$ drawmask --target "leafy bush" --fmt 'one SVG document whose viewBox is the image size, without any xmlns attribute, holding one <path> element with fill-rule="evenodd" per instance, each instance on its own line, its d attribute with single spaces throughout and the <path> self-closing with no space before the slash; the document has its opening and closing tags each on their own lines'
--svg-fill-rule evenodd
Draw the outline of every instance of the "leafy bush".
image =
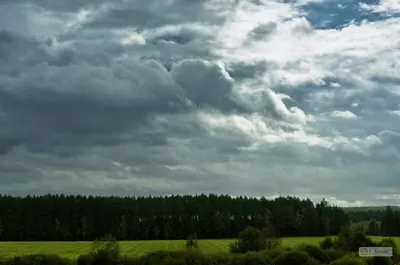
<svg viewBox="0 0 400 265">
<path fill-rule="evenodd" d="M 325 238 L 319 242 L 319 245 L 321 249 L 326 249 L 333 248 L 335 246 L 335 242 L 331 237 L 327 237 Z"/>
<path fill-rule="evenodd" d="M 260 229 L 251 226 L 247 226 L 239 235 L 239 239 L 231 244 L 230 245 L 230 252 L 235 253 L 245 253 L 251 251 L 259 251 L 266 248 L 266 239 L 263 233 Z"/>
<path fill-rule="evenodd" d="M 126 257 L 121 257 L 118 263 L 120 265 L 136 265 L 140 264 L 139 259 L 135 257 L 131 257 L 125 256 Z"/>
<path fill-rule="evenodd" d="M 299 250 L 293 250 L 282 255 L 278 256 L 274 259 L 273 264 L 278 265 L 303 265 L 308 263 L 310 258 L 310 257 L 306 252 Z"/>
<path fill-rule="evenodd" d="M 326 252 L 322 249 L 320 247 L 308 244 L 303 244 L 298 246 L 297 245 L 297 249 L 301 250 L 307 253 L 312 258 L 313 258 L 322 263 L 328 263 L 330 262 L 330 258 Z"/>
<path fill-rule="evenodd" d="M 165 260 L 173 258 L 179 258 L 184 262 L 182 258 L 180 258 L 178 252 L 174 252 L 161 250 L 159 251 L 151 252 L 144 255 L 139 258 L 139 264 L 142 265 L 150 265 L 154 264 L 155 265 L 164 264 Z"/>
<path fill-rule="evenodd" d="M 212 257 L 215 263 L 219 265 L 231 265 L 232 260 L 235 255 L 224 253 L 216 253 L 218 254 L 213 254 Z"/>
<path fill-rule="evenodd" d="M 185 245 L 186 249 L 197 249 L 199 247 L 198 242 L 198 241 L 195 234 L 194 235 L 190 235 L 187 240 Z"/>
<path fill-rule="evenodd" d="M 380 241 L 379 241 L 377 245 L 380 247 L 392 247 L 393 255 L 393 257 L 397 258 L 399 253 L 398 251 L 398 247 L 395 241 L 391 238 L 385 238 Z"/>
<path fill-rule="evenodd" d="M 184 260 L 183 259 L 171 256 L 167 256 L 162 264 L 163 265 L 186 265 Z M 161 264 L 156 264 L 159 265 Z"/>
<path fill-rule="evenodd" d="M 367 263 L 369 265 L 391 265 L 393 263 L 391 258 L 389 257 L 373 257 L 369 259 L 368 258 Z"/>
<path fill-rule="evenodd" d="M 285 255 L 284 254 L 289 252 L 289 250 L 282 248 L 275 248 L 277 249 L 269 250 L 265 250 L 261 252 L 263 254 L 273 260 L 274 259 L 279 256 Z"/>
<path fill-rule="evenodd" d="M 265 239 L 265 248 L 269 250 L 271 250 L 280 246 L 282 242 L 277 231 L 273 225 L 271 224 L 269 224 L 262 230 L 263 236 Z"/>
<path fill-rule="evenodd" d="M 111 235 L 107 235 L 107 236 L 101 238 L 93 242 L 92 247 L 91 245 L 90 255 L 92 255 L 92 264 L 89 265 L 112 265 L 117 264 L 120 258 L 120 245 L 118 241 L 113 237 Z"/>
<path fill-rule="evenodd" d="M 229 248 L 231 253 L 242 253 L 242 251 L 241 246 L 239 241 L 233 241 L 235 242 L 231 242 L 229 245 Z"/>
<path fill-rule="evenodd" d="M 230 265 L 241 265 L 243 264 L 245 259 L 245 255 L 243 254 L 233 254 L 232 256 Z"/>
<path fill-rule="evenodd" d="M 321 263 L 317 260 L 316 259 L 311 257 L 307 262 L 307 264 L 305 265 L 321 265 Z"/>
<path fill-rule="evenodd" d="M 330 263 L 329 265 L 365 265 L 366 263 L 359 257 L 358 257 L 354 254 L 348 254 Z"/>
<path fill-rule="evenodd" d="M 269 258 L 267 261 L 267 257 L 258 252 L 249 252 L 245 254 L 244 259 L 242 265 L 265 265 L 270 263 L 270 262 Z"/>
<path fill-rule="evenodd" d="M 359 248 L 362 247 L 369 247 L 376 246 L 376 244 L 369 238 L 365 235 L 365 233 L 359 230 L 352 230 L 351 228 L 347 227 L 342 230 L 338 235 L 337 239 L 335 242 L 335 247 L 341 249 L 348 251 L 357 252 L 358 252 Z"/>
<path fill-rule="evenodd" d="M 93 255 L 91 254 L 83 254 L 79 256 L 77 260 L 77 265 L 89 265 L 93 264 Z"/>
<path fill-rule="evenodd" d="M 9 264 L 12 265 L 71 265 L 72 263 L 70 260 L 63 258 L 58 255 L 54 254 L 33 254 L 31 255 L 17 256 L 10 260 L 9 259 Z"/>
<path fill-rule="evenodd" d="M 328 258 L 329 256 L 329 261 L 331 262 L 336 260 L 346 255 L 346 252 L 344 250 L 340 249 L 336 249 L 330 248 L 323 251 L 327 254 Z"/>
<path fill-rule="evenodd" d="M 183 251 L 181 255 L 182 259 L 184 260 L 186 265 L 212 265 L 215 263 L 210 255 L 206 255 L 200 252 L 194 251 Z"/>
</svg>

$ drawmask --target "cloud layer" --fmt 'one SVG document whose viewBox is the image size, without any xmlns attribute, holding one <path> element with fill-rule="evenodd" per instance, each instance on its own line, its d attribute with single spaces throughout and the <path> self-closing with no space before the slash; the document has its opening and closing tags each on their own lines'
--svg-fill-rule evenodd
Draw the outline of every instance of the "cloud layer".
<svg viewBox="0 0 400 265">
<path fill-rule="evenodd" d="M 340 4 L 333 0 L 285 1 L 217 0 L 199 1 L 173 0 L 152 3 L 144 0 L 134 1 L 11 1 L 2 0 L 0 6 L 0 192 L 16 195 L 51 193 L 70 193 L 132 195 L 200 193 L 227 193 L 233 195 L 261 196 L 292 195 L 320 200 L 325 197 L 338 205 L 399 204 L 400 170 L 400 10 L 398 1 L 388 0 L 361 2 L 347 0 Z"/>
</svg>

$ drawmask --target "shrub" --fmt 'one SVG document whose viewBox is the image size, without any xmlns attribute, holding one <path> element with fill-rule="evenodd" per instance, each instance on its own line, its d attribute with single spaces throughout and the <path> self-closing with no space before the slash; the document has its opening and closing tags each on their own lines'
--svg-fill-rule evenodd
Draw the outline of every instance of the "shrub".
<svg viewBox="0 0 400 265">
<path fill-rule="evenodd" d="M 342 230 L 338 235 L 337 239 L 335 242 L 335 247 L 341 249 L 348 251 L 357 252 L 358 252 L 360 246 L 361 247 L 369 247 L 377 245 L 371 240 L 371 239 L 366 236 L 364 232 L 357 230 L 353 230 L 348 227 Z"/>
<path fill-rule="evenodd" d="M 385 238 L 376 244 L 380 247 L 392 247 L 393 255 L 393 257 L 397 258 L 398 254 L 398 247 L 395 241 L 391 238 Z"/>
<path fill-rule="evenodd" d="M 329 265 L 365 265 L 366 263 L 359 257 L 358 257 L 354 254 L 349 254 L 351 255 L 346 255 L 330 263 Z"/>
<path fill-rule="evenodd" d="M 269 250 L 262 251 L 263 254 L 267 256 L 271 259 L 275 259 L 276 257 L 284 255 L 284 254 L 289 252 L 289 250 L 282 248 L 275 248 L 277 249 Z"/>
<path fill-rule="evenodd" d="M 241 265 L 243 264 L 245 259 L 245 255 L 243 254 L 233 254 L 231 260 L 231 265 Z"/>
<path fill-rule="evenodd" d="M 278 233 L 275 228 L 272 224 L 269 224 L 262 230 L 263 236 L 265 239 L 265 248 L 269 250 L 271 250 L 280 246 L 281 246 L 281 240 Z"/>
<path fill-rule="evenodd" d="M 274 259 L 273 264 L 278 265 L 302 265 L 307 264 L 310 258 L 310 257 L 306 252 L 299 250 L 293 250 L 282 255 L 278 256 Z"/>
<path fill-rule="evenodd" d="M 216 253 L 218 254 L 214 254 L 211 256 L 216 264 L 221 265 L 231 265 L 232 259 L 232 257 L 235 255 L 223 253 Z"/>
<path fill-rule="evenodd" d="M 77 265 L 92 265 L 93 263 L 93 255 L 91 254 L 83 254 L 79 256 L 77 260 Z"/>
<path fill-rule="evenodd" d="M 251 226 L 247 226 L 239 235 L 239 239 L 235 242 L 233 242 L 230 246 L 230 251 L 233 253 L 245 253 L 251 251 L 259 251 L 266 248 L 266 239 L 264 235 L 260 229 Z"/>
<path fill-rule="evenodd" d="M 61 257 L 55 254 L 34 254 L 30 255 L 18 256 L 10 260 L 9 263 L 11 265 L 70 265 L 73 263 L 69 260 Z"/>
<path fill-rule="evenodd" d="M 391 265 L 393 263 L 391 258 L 389 257 L 373 257 L 369 259 L 368 259 L 366 263 L 369 265 Z"/>
<path fill-rule="evenodd" d="M 297 247 L 297 249 L 304 251 L 312 258 L 313 258 L 322 263 L 328 263 L 330 262 L 330 258 L 326 252 L 322 249 L 317 246 L 306 244 L 302 244 Z"/>
<path fill-rule="evenodd" d="M 242 265 L 264 265 L 269 264 L 269 258 L 267 261 L 267 257 L 263 256 L 261 253 L 257 252 L 249 252 L 245 254 L 244 259 Z"/>
<path fill-rule="evenodd" d="M 200 246 L 198 246 L 198 241 L 195 234 L 194 235 L 190 235 L 187 240 L 185 245 L 186 249 L 196 249 Z"/>
<path fill-rule="evenodd" d="M 321 263 L 317 260 L 316 259 L 311 257 L 307 262 L 307 264 L 305 265 L 321 265 Z"/>
<path fill-rule="evenodd" d="M 182 253 L 182 257 L 185 262 L 186 265 L 212 265 L 215 263 L 210 255 L 206 255 L 200 252 L 189 251 L 185 251 L 183 252 Z"/>
<path fill-rule="evenodd" d="M 325 238 L 319 242 L 319 245 L 321 249 L 326 249 L 333 248 L 335 246 L 335 242 L 331 237 L 327 237 Z"/>
<path fill-rule="evenodd" d="M 164 259 L 164 263 L 163 261 L 162 265 L 186 265 L 184 260 L 180 258 L 169 256 L 168 256 Z M 161 265 L 162 264 L 157 264 L 157 265 Z"/>
<path fill-rule="evenodd" d="M 329 261 L 331 262 L 336 260 L 346 255 L 346 252 L 344 250 L 340 249 L 336 249 L 330 248 L 332 249 L 327 249 L 323 251 L 327 254 L 328 258 L 329 256 Z"/>
<path fill-rule="evenodd" d="M 126 257 L 121 258 L 118 263 L 120 265 L 136 265 L 140 264 L 139 259 L 134 257 L 130 257 L 124 256 Z"/>
<path fill-rule="evenodd" d="M 111 235 L 107 235 L 107 236 L 101 238 L 93 242 L 93 243 L 91 247 L 90 255 L 92 255 L 92 262 L 94 262 L 90 265 L 113 265 L 117 263 L 119 261 L 120 257 L 120 245 L 118 241 L 113 237 Z"/>
<path fill-rule="evenodd" d="M 139 264 L 142 265 L 152 265 L 152 264 L 156 265 L 163 264 L 166 259 L 169 258 L 175 258 L 180 255 L 179 254 L 168 251 L 161 250 L 159 251 L 151 252 L 144 255 L 139 258 Z M 183 262 L 184 262 L 182 258 L 180 258 Z"/>
<path fill-rule="evenodd" d="M 242 253 L 241 247 L 239 241 L 233 241 L 235 242 L 231 242 L 229 245 L 229 249 L 231 253 Z"/>
</svg>

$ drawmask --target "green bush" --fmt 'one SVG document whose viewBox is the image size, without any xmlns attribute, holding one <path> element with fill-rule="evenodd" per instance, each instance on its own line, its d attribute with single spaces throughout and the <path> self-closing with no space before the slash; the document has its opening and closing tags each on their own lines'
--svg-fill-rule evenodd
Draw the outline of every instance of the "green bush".
<svg viewBox="0 0 400 265">
<path fill-rule="evenodd" d="M 79 256 L 77 260 L 77 265 L 92 265 L 93 263 L 93 255 L 91 254 L 83 254 Z"/>
<path fill-rule="evenodd" d="M 73 261 L 60 257 L 59 255 L 53 254 L 33 254 L 31 255 L 17 256 L 11 259 L 8 264 L 11 265 L 71 265 Z"/>
<path fill-rule="evenodd" d="M 218 253 L 211 255 L 212 258 L 216 264 L 221 265 L 231 265 L 232 259 L 235 255 L 231 254 L 223 253 Z"/>
<path fill-rule="evenodd" d="M 354 254 L 348 254 L 330 263 L 329 265 L 366 265 L 366 262 L 359 257 Z"/>
<path fill-rule="evenodd" d="M 230 252 L 233 253 L 245 253 L 251 251 L 258 251 L 262 250 L 266 248 L 266 239 L 264 233 L 259 229 L 251 226 L 247 226 L 239 235 L 239 239 L 231 244 L 230 247 Z"/>
<path fill-rule="evenodd" d="M 190 235 L 187 240 L 185 245 L 186 249 L 197 249 L 199 247 L 197 237 L 195 233 L 194 235 Z"/>
<path fill-rule="evenodd" d="M 269 250 L 265 250 L 261 252 L 263 254 L 273 260 L 274 259 L 279 256 L 285 255 L 284 254 L 289 252 L 289 250 L 282 248 L 277 248 L 275 249 Z"/>
<path fill-rule="evenodd" d="M 327 255 L 329 257 L 329 261 L 331 262 L 336 260 L 340 258 L 345 256 L 346 254 L 346 252 L 344 250 L 340 249 L 335 249 L 331 248 L 329 249 L 325 249 L 324 251 Z"/>
<path fill-rule="evenodd" d="M 140 257 L 138 263 L 141 265 L 157 265 L 164 264 L 165 260 L 173 258 L 173 259 L 178 258 L 179 258 L 179 256 L 178 252 L 174 252 L 161 250 L 159 251 L 151 252 L 144 255 Z M 181 257 L 180 260 L 184 261 Z"/>
<path fill-rule="evenodd" d="M 326 249 L 333 248 L 335 246 L 335 242 L 331 237 L 327 237 L 325 238 L 319 242 L 319 245 L 321 249 Z"/>
<path fill-rule="evenodd" d="M 235 242 L 231 242 L 229 245 L 229 248 L 231 253 L 242 253 L 241 247 L 239 241 L 233 241 Z"/>
<path fill-rule="evenodd" d="M 231 263 L 229 264 L 234 265 L 242 265 L 244 262 L 245 258 L 245 254 L 230 254 L 232 255 L 231 258 Z"/>
<path fill-rule="evenodd" d="M 194 251 L 190 249 L 189 250 L 177 251 L 166 251 L 162 250 L 148 253 L 139 258 L 137 262 L 138 265 L 163 265 L 167 264 L 172 265 L 177 264 L 182 265 L 186 264 L 187 265 L 211 265 L 215 263 L 213 256 L 204 254 L 199 251 Z"/>
<path fill-rule="evenodd" d="M 335 248 L 343 249 L 344 250 L 354 252 L 358 252 L 358 251 L 360 247 L 372 247 L 378 245 L 369 238 L 367 237 L 363 231 L 351 229 L 352 228 L 346 227 L 348 228 L 345 228 L 338 234 L 337 239 L 335 242 Z"/>
<path fill-rule="evenodd" d="M 267 259 L 267 257 L 258 252 L 249 252 L 245 254 L 244 259 L 242 265 L 266 265 L 270 263 L 270 259 Z"/>
<path fill-rule="evenodd" d="M 171 256 L 167 256 L 164 260 L 165 261 L 161 264 L 164 265 L 186 265 L 185 261 L 183 259 Z M 160 263 L 159 265 L 161 265 Z"/>
<path fill-rule="evenodd" d="M 126 257 L 121 258 L 118 263 L 120 265 L 136 265 L 140 264 L 140 263 L 138 258 L 125 256 Z"/>
<path fill-rule="evenodd" d="M 308 263 L 310 258 L 310 257 L 306 252 L 299 250 L 295 250 L 285 253 L 282 255 L 278 256 L 273 260 L 273 264 L 276 265 L 303 265 Z"/>
<path fill-rule="evenodd" d="M 367 265 L 391 265 L 393 262 L 391 258 L 389 257 L 373 257 L 369 259 L 368 258 L 367 263 L 366 261 Z"/>
<path fill-rule="evenodd" d="M 399 253 L 398 251 L 398 247 L 395 241 L 391 238 L 385 238 L 380 241 L 379 241 L 377 245 L 380 247 L 392 247 L 393 255 L 393 257 L 398 258 Z"/>
<path fill-rule="evenodd" d="M 307 262 L 307 264 L 305 265 L 321 265 L 321 262 L 320 262 L 314 258 L 311 257 Z"/>
<path fill-rule="evenodd" d="M 106 236 L 99 239 L 93 242 L 90 251 L 90 255 L 92 255 L 92 265 L 113 265 L 117 264 L 120 258 L 120 244 L 115 238 L 110 235 L 106 235 Z"/>
<path fill-rule="evenodd" d="M 322 249 L 320 247 L 308 244 L 304 244 L 297 246 L 297 249 L 301 250 L 307 253 L 310 257 L 315 259 L 319 262 L 324 263 L 328 263 L 331 261 L 330 258 L 326 252 Z"/>
</svg>

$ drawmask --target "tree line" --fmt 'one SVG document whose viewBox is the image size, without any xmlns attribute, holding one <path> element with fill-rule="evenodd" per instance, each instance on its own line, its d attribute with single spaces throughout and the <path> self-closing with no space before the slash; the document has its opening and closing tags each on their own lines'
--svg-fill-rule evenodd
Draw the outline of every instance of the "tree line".
<svg viewBox="0 0 400 265">
<path fill-rule="evenodd" d="M 367 235 L 382 236 L 400 236 L 400 213 L 398 207 L 388 207 L 375 210 L 362 211 L 356 212 L 349 212 L 348 214 L 349 218 L 352 222 L 354 227 L 365 232 Z"/>
<path fill-rule="evenodd" d="M 324 200 L 315 204 L 309 199 L 300 199 L 296 197 L 280 197 L 273 199 L 240 197 L 234 198 L 227 195 L 209 195 L 157 197 L 111 197 L 60 195 L 35 196 L 17 197 L 0 195 L 0 240 L 4 241 L 47 240 L 61 240 L 65 241 L 86 240 L 93 240 L 107 234 L 112 234 L 120 240 L 177 239 L 186 239 L 189 234 L 197 234 L 198 238 L 235 238 L 246 226 L 263 227 L 269 211 L 273 217 L 271 221 L 281 236 L 319 236 L 336 235 L 342 227 L 352 223 L 361 228 L 369 235 L 400 236 L 400 213 L 397 208 L 381 208 L 356 211 L 355 209 L 349 210 L 330 205 Z"/>
<path fill-rule="evenodd" d="M 300 199 L 296 197 L 281 197 L 269 200 L 265 198 L 231 197 L 227 195 L 210 195 L 155 197 L 108 197 L 69 195 L 48 195 L 40 196 L 13 197 L 0 194 L 0 241 L 24 241 L 28 240 L 59 241 L 93 240 L 110 233 L 120 240 L 186 239 L 188 234 L 196 234 L 198 238 L 235 238 L 246 226 L 263 227 L 268 212 L 272 213 L 273 218 L 272 222 L 281 236 L 322 236 L 338 234 L 342 226 L 349 224 L 349 218 L 342 209 L 328 204 L 325 200 L 315 204 L 309 199 Z"/>
</svg>

